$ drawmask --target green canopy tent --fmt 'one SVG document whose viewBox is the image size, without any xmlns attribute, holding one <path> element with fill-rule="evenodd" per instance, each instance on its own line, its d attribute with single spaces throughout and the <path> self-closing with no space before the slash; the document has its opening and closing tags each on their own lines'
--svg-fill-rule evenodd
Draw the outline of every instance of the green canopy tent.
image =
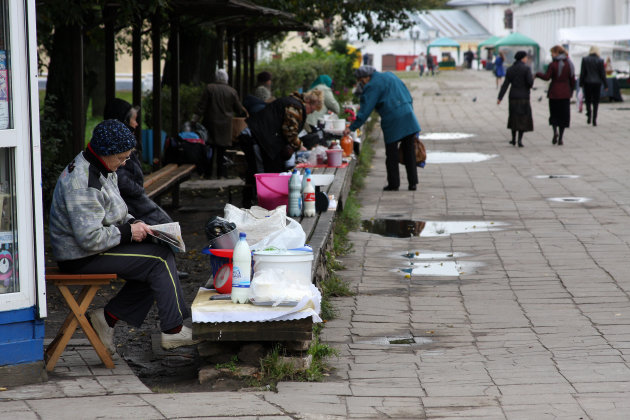
<svg viewBox="0 0 630 420">
<path fill-rule="evenodd" d="M 516 32 L 506 36 L 495 42 L 494 46 L 498 51 L 499 49 L 515 52 L 520 49 L 529 49 L 527 48 L 517 48 L 520 47 L 529 47 L 533 50 L 532 57 L 533 61 L 532 66 L 534 69 L 538 69 L 540 65 L 540 61 L 539 57 L 540 53 L 540 48 L 538 43 L 532 39 L 526 36 Z M 506 54 L 506 63 L 510 64 L 513 60 L 513 54 Z"/>
<path fill-rule="evenodd" d="M 481 64 L 481 49 L 484 48 L 491 49 L 489 48 L 494 48 L 496 42 L 501 39 L 501 37 L 495 35 L 479 43 L 477 47 L 478 67 L 478 69 Z"/>
<path fill-rule="evenodd" d="M 430 43 L 427 47 L 427 57 L 431 56 L 430 55 L 430 49 L 434 47 L 452 47 L 457 49 L 457 59 L 459 62 L 460 50 L 460 44 L 457 42 L 447 37 L 442 37 L 436 39 Z"/>
</svg>

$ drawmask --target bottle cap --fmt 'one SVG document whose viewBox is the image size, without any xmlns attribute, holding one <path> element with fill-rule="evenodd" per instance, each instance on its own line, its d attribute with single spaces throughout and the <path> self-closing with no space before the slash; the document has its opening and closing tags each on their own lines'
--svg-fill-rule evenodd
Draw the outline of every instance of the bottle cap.
<svg viewBox="0 0 630 420">
<path fill-rule="evenodd" d="M 307 182 L 311 182 L 311 178 L 309 176 L 307 179 Z"/>
<path fill-rule="evenodd" d="M 239 233 L 239 238 L 242 239 L 246 238 L 246 233 L 242 232 Z"/>
</svg>

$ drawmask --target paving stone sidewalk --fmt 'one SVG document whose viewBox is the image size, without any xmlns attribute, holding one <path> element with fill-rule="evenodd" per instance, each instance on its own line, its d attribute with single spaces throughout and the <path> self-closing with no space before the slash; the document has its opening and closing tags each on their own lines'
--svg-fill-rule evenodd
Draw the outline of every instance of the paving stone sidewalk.
<svg viewBox="0 0 630 420">
<path fill-rule="evenodd" d="M 339 317 L 328 322 L 321 338 L 340 351 L 340 358 L 331 360 L 337 371 L 323 383 L 280 383 L 278 392 L 155 394 L 143 385 L 120 359 L 115 370 L 104 369 L 90 349 L 78 342 L 65 353 L 51 382 L 0 392 L 0 411 L 3 417 L 23 419 L 108 418 L 375 419 L 630 419 L 630 276 L 630 223 L 630 175 L 625 143 L 630 140 L 630 107 L 623 103 L 602 104 L 597 127 L 587 126 L 585 116 L 572 107 L 572 127 L 565 132 L 565 146 L 552 146 L 544 82 L 536 80 L 532 97 L 535 131 L 524 135 L 524 149 L 508 145 L 507 100 L 497 107 L 495 83 L 490 71 L 443 72 L 435 78 L 409 79 L 415 107 L 424 134 L 466 132 L 475 136 L 456 140 L 425 140 L 430 160 L 420 174 L 418 191 L 407 191 L 402 167 L 400 192 L 382 192 L 385 181 L 384 148 L 379 139 L 373 168 L 360 195 L 362 217 L 372 226 L 382 218 L 426 222 L 419 236 L 396 238 L 363 231 L 351 233 L 355 252 L 342 259 L 347 269 L 339 273 L 358 292 L 354 297 L 334 299 Z M 446 159 L 483 157 L 464 153 L 487 154 L 488 160 L 465 163 L 437 163 Z M 452 233 L 458 226 L 448 222 L 470 222 L 461 233 Z M 575 178 L 552 177 L 548 175 L 579 175 Z M 590 201 L 580 202 L 571 197 L 584 197 Z"/>
</svg>

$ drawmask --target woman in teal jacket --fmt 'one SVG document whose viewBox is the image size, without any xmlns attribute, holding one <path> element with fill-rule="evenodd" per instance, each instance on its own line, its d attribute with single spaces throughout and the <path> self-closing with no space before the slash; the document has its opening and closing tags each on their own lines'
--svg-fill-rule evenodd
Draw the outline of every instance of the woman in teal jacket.
<svg viewBox="0 0 630 420">
<path fill-rule="evenodd" d="M 397 191 L 400 185 L 398 165 L 398 144 L 402 148 L 405 162 L 409 190 L 415 190 L 418 182 L 414 143 L 417 134 L 421 129 L 413 110 L 412 98 L 404 83 L 391 72 L 377 72 L 372 66 L 363 66 L 354 71 L 362 91 L 360 102 L 360 108 L 355 121 L 350 125 L 349 130 L 353 131 L 361 127 L 375 109 L 381 117 L 381 126 L 386 146 L 387 185 L 383 187 L 385 191 Z"/>
</svg>

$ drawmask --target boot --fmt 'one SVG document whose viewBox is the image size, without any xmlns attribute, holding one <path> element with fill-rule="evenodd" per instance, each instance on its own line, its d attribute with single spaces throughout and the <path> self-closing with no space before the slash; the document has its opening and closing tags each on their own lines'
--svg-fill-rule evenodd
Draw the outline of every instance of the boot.
<svg viewBox="0 0 630 420">
<path fill-rule="evenodd" d="M 520 148 L 524 147 L 524 146 L 521 140 L 519 140 L 518 143 L 518 147 L 522 147 Z"/>
</svg>

